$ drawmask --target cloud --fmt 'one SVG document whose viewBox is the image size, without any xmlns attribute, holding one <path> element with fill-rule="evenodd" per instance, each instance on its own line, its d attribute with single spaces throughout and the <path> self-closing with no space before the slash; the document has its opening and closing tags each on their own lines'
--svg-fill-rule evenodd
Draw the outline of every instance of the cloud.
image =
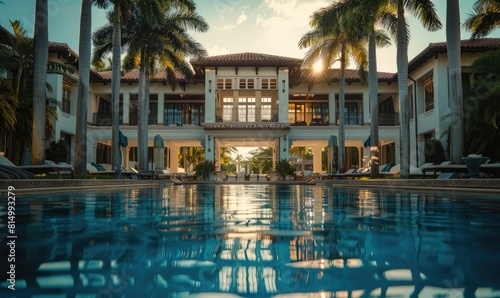
<svg viewBox="0 0 500 298">
<path fill-rule="evenodd" d="M 229 25 L 220 26 L 222 27 L 216 26 L 214 26 L 213 29 L 222 30 L 227 30 L 234 29 L 235 27 L 235 25 L 233 24 L 231 25 L 227 24 Z"/>
<path fill-rule="evenodd" d="M 265 22 L 265 16 L 261 15 L 262 14 L 257 14 L 256 19 L 255 25 L 256 24 L 257 25 L 261 24 L 264 20 Z"/>
<path fill-rule="evenodd" d="M 298 1 L 296 0 L 265 0 L 265 2 L 268 6 L 271 9 L 278 15 L 287 17 L 293 15 Z"/>
<path fill-rule="evenodd" d="M 208 48 L 207 49 L 208 54 L 211 56 L 223 55 L 228 54 L 228 49 L 225 47 L 221 47 L 218 45 L 214 45 Z"/>
<path fill-rule="evenodd" d="M 247 20 L 248 18 L 248 16 L 244 13 L 246 12 L 242 11 L 237 20 L 237 24 L 241 24 Z"/>
</svg>

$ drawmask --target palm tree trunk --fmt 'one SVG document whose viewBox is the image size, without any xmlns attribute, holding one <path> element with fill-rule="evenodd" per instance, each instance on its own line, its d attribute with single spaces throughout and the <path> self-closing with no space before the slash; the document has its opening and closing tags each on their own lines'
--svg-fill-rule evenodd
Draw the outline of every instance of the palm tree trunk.
<svg viewBox="0 0 500 298">
<path fill-rule="evenodd" d="M 345 107 L 345 83 L 346 51 L 346 46 L 345 41 L 343 41 L 340 56 L 341 69 L 339 87 L 339 138 L 338 159 L 339 173 L 345 173 L 345 115 L 344 111 Z"/>
<path fill-rule="evenodd" d="M 44 163 L 45 157 L 45 144 L 46 96 L 46 85 L 48 54 L 48 12 L 47 0 L 36 0 L 36 6 L 34 36 L 34 59 L 33 92 L 33 119 L 32 152 L 32 164 L 38 165 Z"/>
<path fill-rule="evenodd" d="M 409 120 L 408 83 L 408 46 L 406 21 L 404 13 L 404 0 L 398 0 L 398 14 L 397 37 L 397 58 L 398 80 L 398 85 L 400 113 L 400 176 L 403 178 L 409 178 L 410 155 Z"/>
<path fill-rule="evenodd" d="M 89 84 L 90 70 L 91 48 L 91 14 L 92 0 L 82 0 L 82 5 L 80 25 L 79 52 L 79 79 L 77 105 L 77 115 L 75 149 L 74 165 L 76 175 L 84 176 L 86 174 L 87 154 L 87 120 L 88 104 Z"/>
<path fill-rule="evenodd" d="M 370 133 L 371 147 L 376 147 L 377 151 L 370 148 L 370 164 L 371 162 L 370 177 L 373 178 L 379 178 L 379 150 L 378 145 L 379 141 L 378 120 L 378 79 L 377 70 L 376 47 L 375 34 L 376 33 L 372 32 L 369 37 L 369 75 L 369 90 L 370 112 L 371 123 L 370 126 Z"/>
<path fill-rule="evenodd" d="M 461 65 L 460 42 L 460 23 L 459 0 L 447 0 L 446 34 L 447 40 L 448 70 L 449 82 L 451 122 L 450 131 L 450 164 L 461 164 L 464 151 L 463 112 L 463 99 L 462 88 Z"/>
<path fill-rule="evenodd" d="M 112 141 L 113 165 L 116 178 L 121 178 L 121 155 L 119 141 L 119 119 L 120 115 L 119 106 L 120 78 L 121 80 L 121 33 L 120 10 L 120 1 L 116 1 L 114 5 L 113 39 L 112 68 Z"/>
<path fill-rule="evenodd" d="M 146 68 L 145 54 L 144 50 L 141 50 L 141 59 L 139 71 L 139 84 L 138 107 L 138 127 L 137 125 L 138 133 L 138 164 L 139 170 L 146 170 L 148 162 L 148 150 L 147 121 L 146 92 Z"/>
</svg>

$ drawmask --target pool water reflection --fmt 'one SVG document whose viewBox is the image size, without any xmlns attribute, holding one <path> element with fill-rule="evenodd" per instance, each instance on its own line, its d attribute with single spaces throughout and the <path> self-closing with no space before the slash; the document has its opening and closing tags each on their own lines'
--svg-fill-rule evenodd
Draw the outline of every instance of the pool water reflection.
<svg viewBox="0 0 500 298">
<path fill-rule="evenodd" d="M 500 297 L 500 243 L 500 200 L 492 196 L 451 194 L 426 194 L 396 190 L 372 190 L 313 185 L 180 185 L 163 188 L 147 188 L 81 192 L 53 195 L 18 195 L 16 209 L 16 293 L 19 298 L 45 294 L 49 297 L 180 297 L 192 295 L 258 297 L 304 295 L 311 297 L 376 297 L 383 296 Z M 7 230 L 6 201 L 0 207 L 1 230 Z M 6 267 L 2 266 L 0 297 L 7 292 Z M 8 255 L 7 245 L 1 245 L 0 252 L 2 259 Z"/>
</svg>

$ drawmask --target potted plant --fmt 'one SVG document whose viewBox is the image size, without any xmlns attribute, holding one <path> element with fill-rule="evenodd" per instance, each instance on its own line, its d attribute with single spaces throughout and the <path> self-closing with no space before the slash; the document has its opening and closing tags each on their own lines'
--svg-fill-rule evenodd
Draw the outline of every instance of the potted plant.
<svg viewBox="0 0 500 298">
<path fill-rule="evenodd" d="M 201 180 L 209 180 L 211 175 L 215 170 L 215 161 L 206 160 L 201 163 L 197 164 L 195 168 L 195 172 L 196 176 L 200 177 Z"/>
<path fill-rule="evenodd" d="M 294 174 L 295 172 L 295 166 L 292 165 L 288 160 L 284 159 L 283 159 L 275 163 L 275 171 L 283 180 L 287 180 L 286 178 Z"/>
</svg>

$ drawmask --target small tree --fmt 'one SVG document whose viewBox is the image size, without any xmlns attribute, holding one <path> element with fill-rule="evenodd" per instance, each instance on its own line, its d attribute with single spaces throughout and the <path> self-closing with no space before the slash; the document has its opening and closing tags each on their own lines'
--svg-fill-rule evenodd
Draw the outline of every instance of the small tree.
<svg viewBox="0 0 500 298">
<path fill-rule="evenodd" d="M 440 140 L 433 139 L 429 141 L 428 141 L 425 146 L 425 158 L 426 162 L 431 162 L 434 164 L 440 164 L 445 161 L 445 156 L 444 149 Z"/>
<path fill-rule="evenodd" d="M 63 138 L 58 141 L 59 142 L 53 141 L 50 144 L 50 148 L 46 149 L 45 156 L 46 154 L 47 159 L 56 162 L 66 162 L 67 156 L 69 152 L 66 144 Z"/>
<path fill-rule="evenodd" d="M 288 160 L 284 159 L 282 159 L 275 164 L 275 170 L 285 181 L 286 176 L 288 175 L 292 175 L 294 174 L 296 169 Z"/>
<path fill-rule="evenodd" d="M 210 174 L 214 172 L 215 170 L 215 161 L 206 160 L 201 163 L 200 163 L 195 166 L 195 172 L 196 176 L 199 176 L 201 180 L 209 180 Z"/>
</svg>

